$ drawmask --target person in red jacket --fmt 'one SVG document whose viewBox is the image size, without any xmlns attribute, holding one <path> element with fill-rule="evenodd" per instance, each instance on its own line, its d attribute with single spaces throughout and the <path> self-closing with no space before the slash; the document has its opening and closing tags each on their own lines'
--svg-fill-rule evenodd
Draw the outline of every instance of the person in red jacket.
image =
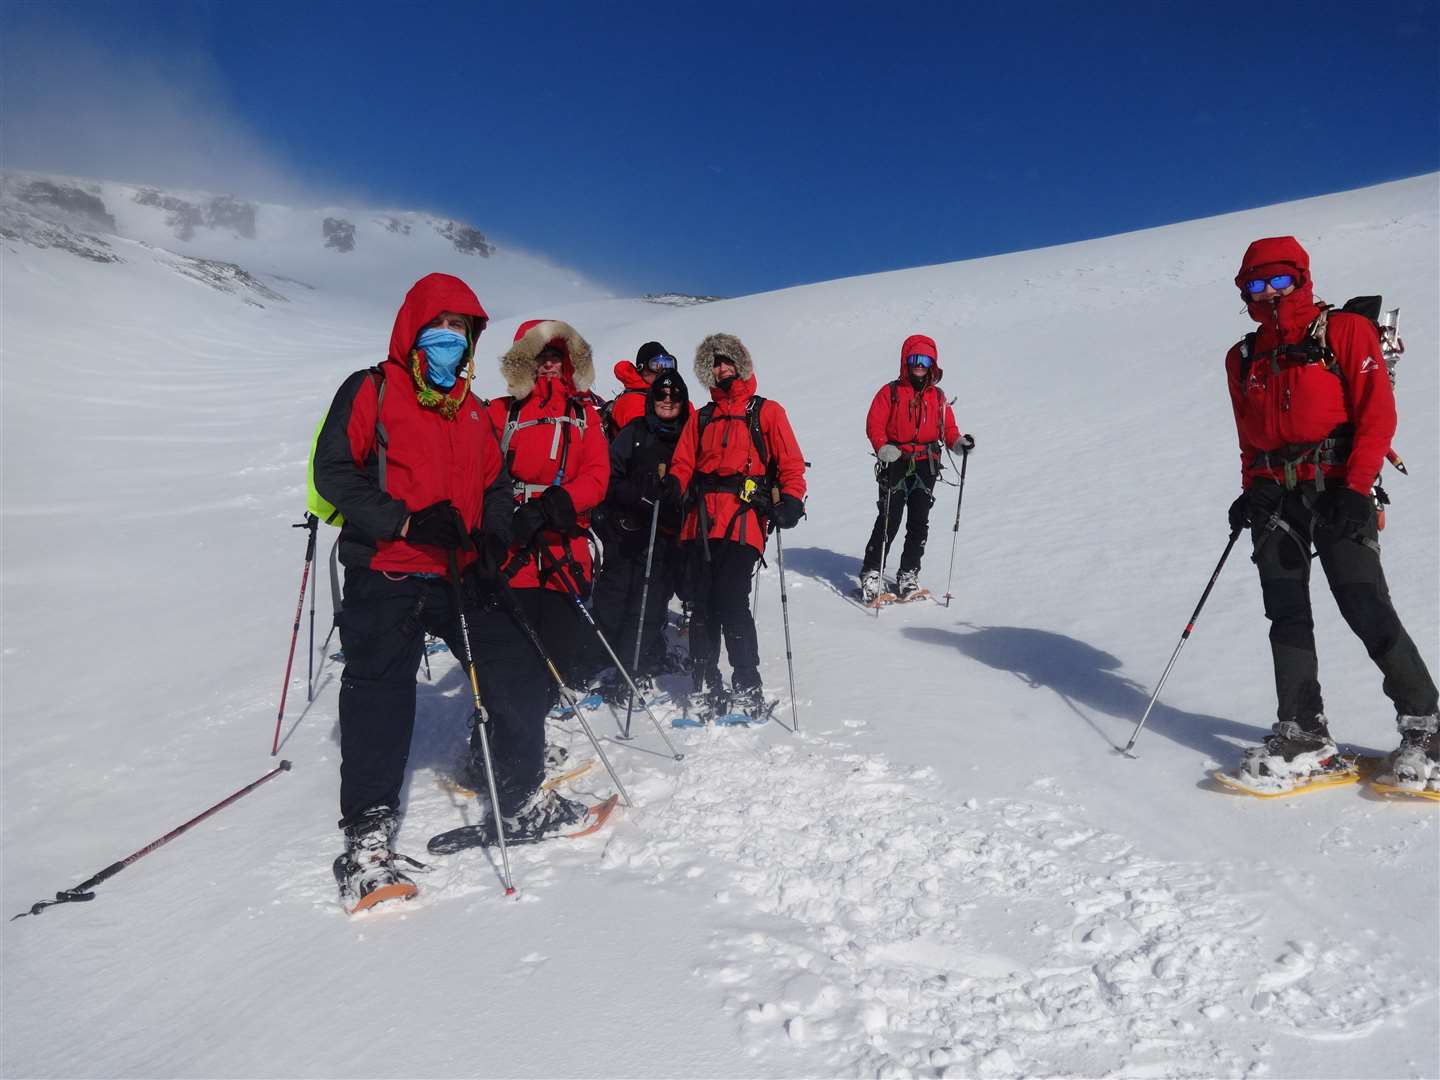
<svg viewBox="0 0 1440 1080">
<path fill-rule="evenodd" d="M 1324 716 L 1308 586 L 1313 548 L 1341 613 L 1383 675 L 1383 690 L 1394 704 L 1402 743 L 1388 761 L 1381 779 L 1418 790 L 1436 790 L 1440 746 L 1437 689 L 1423 660 L 1394 610 L 1381 566 L 1373 488 L 1397 424 L 1395 402 L 1377 332 L 1369 318 L 1328 308 L 1313 297 L 1308 253 L 1292 236 L 1256 240 L 1247 250 L 1235 281 L 1259 330 L 1229 350 L 1225 369 L 1239 437 L 1243 491 L 1229 509 L 1231 531 L 1250 527 L 1267 618 L 1278 698 L 1277 721 L 1270 737 L 1244 755 L 1238 774 L 1261 786 L 1284 788 L 1341 765 Z"/>
<path fill-rule="evenodd" d="M 784 409 L 776 402 L 758 397 L 751 354 L 736 336 L 721 333 L 708 336 L 698 346 L 693 369 L 699 382 L 710 390 L 712 401 L 687 422 L 676 447 L 665 486 L 672 497 L 686 497 L 687 511 L 679 539 L 690 544 L 687 556 L 690 600 L 694 608 L 689 636 L 696 704 L 703 714 L 718 715 L 732 709 L 755 717 L 765 708 L 756 630 L 749 604 L 751 574 L 766 545 L 769 527 L 793 528 L 804 515 L 805 462 Z M 731 694 L 727 694 L 718 668 L 721 637 L 732 665 Z"/>
<path fill-rule="evenodd" d="M 614 374 L 622 385 L 622 390 L 604 409 L 606 435 L 611 439 L 630 422 L 645 415 L 647 410 L 647 393 L 661 371 L 676 369 L 677 361 L 660 342 L 650 341 L 641 346 L 634 361 L 619 361 L 614 367 Z"/>
<path fill-rule="evenodd" d="M 472 290 L 456 277 L 432 273 L 412 286 L 396 316 L 387 359 L 376 368 L 355 372 L 340 387 L 316 439 L 314 486 L 344 517 L 338 551 L 346 572 L 342 608 L 337 620 L 346 663 L 339 693 L 341 827 L 346 849 L 333 866 L 343 902 L 352 910 L 415 895 L 415 885 L 396 865 L 392 846 L 415 715 L 415 678 L 427 631 L 442 636 L 458 659 L 466 655 L 449 567 L 454 556 L 466 579 L 462 591 L 481 693 L 492 718 L 494 761 L 504 812 L 518 811 L 543 776 L 544 668 L 516 626 L 499 612 L 473 606 L 480 578 L 494 575 L 508 545 L 513 503 L 494 427 L 471 389 L 474 345 L 488 318 Z"/>
<path fill-rule="evenodd" d="M 885 592 L 881 569 L 904 516 L 906 520 L 906 537 L 897 575 L 896 592 L 902 601 L 919 593 L 918 575 L 927 540 L 934 486 L 942 468 L 941 452 L 945 447 L 968 453 L 975 445 L 974 437 L 959 431 L 952 409 L 938 385 L 943 375 L 935 341 L 928 336 L 917 334 L 908 337 L 901 346 L 899 377 L 877 390 L 866 418 L 866 434 L 877 456 L 876 475 L 879 486 L 877 517 L 864 553 L 860 583 L 864 602 L 872 603 Z"/>
<path fill-rule="evenodd" d="M 565 594 L 589 595 L 593 561 L 587 534 L 591 512 L 603 501 L 609 482 L 609 454 L 599 415 L 586 396 L 593 381 L 592 349 L 573 327 L 563 321 L 543 319 L 521 323 L 510 349 L 501 357 L 500 369 L 511 394 L 490 401 L 490 415 L 500 433 L 501 449 L 512 482 L 515 503 L 509 564 L 513 592 L 569 686 L 584 687 L 604 657 L 592 640 L 593 633 Z"/>
</svg>

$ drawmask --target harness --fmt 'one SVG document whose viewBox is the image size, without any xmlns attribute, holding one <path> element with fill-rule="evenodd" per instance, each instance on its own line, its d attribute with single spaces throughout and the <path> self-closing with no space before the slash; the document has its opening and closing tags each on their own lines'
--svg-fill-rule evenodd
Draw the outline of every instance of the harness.
<svg viewBox="0 0 1440 1080">
<path fill-rule="evenodd" d="M 554 430 L 548 459 L 559 462 L 554 479 L 546 484 L 529 483 L 516 479 L 513 483 L 514 496 L 517 502 L 524 502 L 545 492 L 549 487 L 563 484 L 573 431 L 583 438 L 587 426 L 583 406 L 573 397 L 567 397 L 565 414 L 557 416 L 548 416 L 520 422 L 519 414 L 523 405 L 523 398 L 511 401 L 500 443 L 501 456 L 512 473 L 514 462 L 509 446 L 516 431 L 542 425 L 552 425 Z"/>
<path fill-rule="evenodd" d="M 733 532 L 738 542 L 745 542 L 745 527 L 749 509 L 757 512 L 772 501 L 771 491 L 777 470 L 772 460 L 760 426 L 760 412 L 767 399 L 755 394 L 747 402 L 743 415 L 717 413 L 716 402 L 707 403 L 695 414 L 697 458 L 702 448 L 705 431 L 712 420 L 745 423 L 756 455 L 747 458 L 743 472 L 731 474 L 721 474 L 711 471 L 698 471 L 693 474 L 690 488 L 699 494 L 697 506 L 701 536 L 708 556 L 710 525 L 705 495 L 714 492 L 734 494 L 739 504 L 721 537 L 729 541 Z M 729 445 L 729 428 L 721 436 L 721 449 Z M 753 471 L 752 466 L 757 457 L 760 467 L 759 471 Z"/>
</svg>

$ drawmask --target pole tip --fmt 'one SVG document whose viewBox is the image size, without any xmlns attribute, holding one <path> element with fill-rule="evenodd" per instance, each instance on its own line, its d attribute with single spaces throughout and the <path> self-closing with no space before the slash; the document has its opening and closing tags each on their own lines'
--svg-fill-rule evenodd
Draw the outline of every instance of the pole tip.
<svg viewBox="0 0 1440 1080">
<path fill-rule="evenodd" d="M 511 897 L 517 895 L 517 890 L 512 886 L 508 886 L 510 887 L 506 887 L 504 895 L 507 897 Z"/>
<path fill-rule="evenodd" d="M 278 767 L 282 770 L 289 771 L 292 769 L 292 761 L 282 759 Z"/>
</svg>

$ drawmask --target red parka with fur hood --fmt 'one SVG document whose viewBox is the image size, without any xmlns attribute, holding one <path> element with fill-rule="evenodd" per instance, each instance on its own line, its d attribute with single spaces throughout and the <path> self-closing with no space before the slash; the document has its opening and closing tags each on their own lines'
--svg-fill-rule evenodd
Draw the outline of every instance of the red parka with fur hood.
<svg viewBox="0 0 1440 1080">
<path fill-rule="evenodd" d="M 708 336 L 697 349 L 694 369 L 698 382 L 709 388 L 715 411 L 697 443 L 698 413 L 691 416 L 681 434 L 671 464 L 671 472 L 684 492 L 694 484 L 700 491 L 691 499 L 680 537 L 682 541 L 699 537 L 702 514 L 708 524 L 707 537 L 747 543 L 762 552 L 766 543 L 768 518 L 740 500 L 735 490 L 739 478 L 754 477 L 764 489 L 768 482 L 746 419 L 746 409 L 757 388 L 751 356 L 739 339 L 727 333 Z M 782 405 L 766 398 L 759 412 L 759 425 L 770 460 L 773 480 L 782 493 L 803 500 L 806 490 L 804 458 Z M 726 390 L 716 385 L 712 363 L 718 354 L 735 360 L 738 376 Z"/>
<path fill-rule="evenodd" d="M 600 418 L 586 394 L 593 382 L 592 349 L 571 325 L 557 320 L 532 320 L 519 325 L 512 347 L 502 356 L 500 368 L 511 394 L 490 401 L 490 414 L 503 443 L 509 434 L 504 460 L 513 483 L 515 505 L 539 497 L 553 484 L 562 487 L 573 503 L 580 530 L 588 529 L 590 512 L 603 501 L 609 481 L 609 453 Z M 593 573 L 589 542 L 583 531 L 570 538 L 549 530 L 541 533 L 541 543 L 553 558 L 562 559 L 567 552 L 579 564 L 584 581 L 575 582 L 583 589 Z M 562 592 L 566 586 L 551 573 L 542 574 L 539 555 L 532 555 L 510 582 L 516 588 L 548 587 Z M 538 355 L 549 344 L 566 355 L 559 378 L 537 378 Z M 517 545 L 509 553 L 512 560 L 521 552 Z"/>
<path fill-rule="evenodd" d="M 1338 312 L 1328 313 L 1326 341 L 1333 353 L 1339 376 L 1320 361 L 1307 362 L 1283 355 L 1282 346 L 1300 344 L 1323 307 L 1313 297 L 1308 253 L 1292 236 L 1257 240 L 1247 249 L 1236 282 L 1244 293 L 1244 280 L 1292 272 L 1298 278 L 1294 291 L 1272 303 L 1246 299 L 1248 309 L 1259 328 L 1242 386 L 1242 342 L 1231 348 L 1226 358 L 1227 378 L 1239 436 L 1243 486 L 1260 476 L 1284 482 L 1283 459 L 1296 461 L 1297 480 L 1314 480 L 1315 467 L 1305 450 L 1330 436 L 1340 425 L 1353 425 L 1353 436 L 1341 435 L 1351 448 L 1342 465 L 1324 468 L 1326 477 L 1368 495 L 1383 463 L 1396 428 L 1395 400 L 1374 325 L 1362 315 Z"/>
<path fill-rule="evenodd" d="M 507 536 L 511 506 L 509 478 L 504 472 L 495 431 L 481 401 L 470 392 L 474 339 L 488 318 L 473 292 L 458 278 L 438 273 L 425 276 L 410 289 L 395 319 L 388 357 L 376 370 L 357 371 L 339 388 L 315 443 L 314 476 L 315 489 L 344 515 L 339 554 L 342 563 L 393 573 L 446 573 L 449 553 L 440 548 L 406 542 L 397 536 L 408 514 L 447 498 L 459 511 L 467 529 L 488 528 Z M 463 374 L 447 392 L 426 383 L 425 353 L 413 346 L 421 330 L 444 310 L 470 316 L 473 326 Z M 385 469 L 381 475 L 376 431 L 385 432 Z M 462 566 L 474 560 L 474 554 L 461 553 Z"/>
<path fill-rule="evenodd" d="M 918 333 L 907 338 L 901 348 L 899 378 L 881 387 L 873 399 L 866 419 L 866 434 L 875 451 L 888 442 L 916 460 L 929 460 L 938 442 L 949 448 L 961 436 L 953 411 L 939 387 L 943 372 L 938 362 L 938 352 L 934 339 Z M 906 359 L 915 354 L 928 355 L 934 360 L 923 386 L 917 390 L 911 381 Z"/>
</svg>

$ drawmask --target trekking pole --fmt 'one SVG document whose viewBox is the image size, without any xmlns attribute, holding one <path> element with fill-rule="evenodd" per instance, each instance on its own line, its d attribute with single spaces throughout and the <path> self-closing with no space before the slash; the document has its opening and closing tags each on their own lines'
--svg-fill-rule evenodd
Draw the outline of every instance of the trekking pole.
<svg viewBox="0 0 1440 1080">
<path fill-rule="evenodd" d="M 779 529 L 776 533 L 777 549 L 777 562 L 786 650 L 787 669 L 792 707 L 792 718 L 794 725 L 793 732 L 799 734 L 800 726 L 798 716 L 798 707 L 795 690 L 794 668 L 788 607 L 788 596 L 786 587 L 783 558 L 783 545 Z"/>
<path fill-rule="evenodd" d="M 308 638 L 307 684 L 307 702 L 313 702 L 315 690 L 314 683 L 315 655 L 315 628 L 316 606 L 318 591 L 318 573 L 315 584 L 310 588 L 310 600 Z M 313 565 L 318 521 L 318 517 L 311 526 L 311 534 L 307 547 L 307 561 Z"/>
<path fill-rule="evenodd" d="M 654 502 L 647 549 L 645 570 L 632 670 L 638 670 L 640 661 L 647 610 L 649 588 L 651 579 L 654 549 L 658 528 L 661 499 L 657 496 Z M 635 698 L 632 692 L 628 702 L 622 738 L 630 739 L 630 728 Z M 663 479 L 666 467 L 663 463 L 658 466 L 659 476 Z M 661 630 L 663 638 L 663 624 Z"/>
<path fill-rule="evenodd" d="M 562 584 L 564 592 L 583 619 L 591 628 L 616 668 L 625 680 L 633 696 L 647 713 L 670 754 L 675 761 L 683 760 L 684 755 L 676 751 L 645 696 L 639 689 L 613 649 L 591 613 L 581 600 L 574 582 L 565 572 L 560 560 L 551 554 L 542 546 L 537 549 L 543 561 L 548 558 L 551 563 L 551 571 Z"/>
<path fill-rule="evenodd" d="M 54 899 L 37 902 L 28 910 L 12 917 L 11 921 L 27 915 L 38 915 L 47 907 L 64 903 L 90 901 L 95 898 L 93 887 L 109 879 L 134 862 L 177 837 L 195 825 L 237 800 L 280 773 L 291 769 L 292 765 L 289 760 L 281 760 L 278 766 L 248 785 L 235 792 L 183 824 L 125 858 L 112 864 L 73 888 L 57 892 Z"/>
<path fill-rule="evenodd" d="M 307 512 L 303 522 L 294 524 L 292 527 L 308 529 L 308 535 L 305 559 L 296 611 L 292 629 L 292 634 L 282 687 L 272 747 L 272 756 L 277 755 L 281 727 L 293 662 L 293 657 L 304 607 L 305 596 L 316 548 L 318 517 Z"/>
<path fill-rule="evenodd" d="M 1150 714 L 1182 648 L 1193 631 L 1201 611 L 1207 600 L 1242 530 L 1237 529 L 1231 532 L 1228 542 L 1177 644 L 1147 705 L 1129 741 L 1123 749 L 1116 748 L 1118 752 L 1127 757 L 1134 757 L 1130 752 Z"/>
<path fill-rule="evenodd" d="M 952 549 L 950 557 L 946 589 L 944 596 L 944 606 L 948 609 L 952 596 L 951 589 L 953 581 L 953 574 L 956 549 L 958 545 L 958 531 L 968 459 L 969 450 L 962 447 L 962 463 L 960 469 L 956 514 L 952 530 Z M 947 450 L 953 468 L 953 454 Z"/>
<path fill-rule="evenodd" d="M 882 523 L 884 543 L 882 550 L 882 561 L 880 569 L 881 577 L 881 591 L 885 592 L 885 572 L 888 561 L 888 555 L 892 542 L 889 519 L 894 491 L 894 486 L 888 486 L 886 490 L 886 496 L 883 521 Z M 877 604 L 874 609 L 876 618 L 878 619 L 882 605 Z"/>
<path fill-rule="evenodd" d="M 448 559 L 448 570 L 465 653 L 464 661 L 471 688 L 474 711 L 472 720 L 479 735 L 496 836 L 500 850 L 506 896 L 516 895 L 510 864 L 488 736 L 489 719 L 482 704 L 469 634 L 457 555 L 455 550 L 451 548 Z"/>
<path fill-rule="evenodd" d="M 508 580 L 508 567 L 499 574 L 500 590 L 508 605 L 512 616 L 541 658 L 557 687 L 562 698 L 580 723 L 603 765 L 627 806 L 634 805 L 589 724 L 577 700 L 566 685 L 556 666 L 521 607 Z"/>
</svg>

